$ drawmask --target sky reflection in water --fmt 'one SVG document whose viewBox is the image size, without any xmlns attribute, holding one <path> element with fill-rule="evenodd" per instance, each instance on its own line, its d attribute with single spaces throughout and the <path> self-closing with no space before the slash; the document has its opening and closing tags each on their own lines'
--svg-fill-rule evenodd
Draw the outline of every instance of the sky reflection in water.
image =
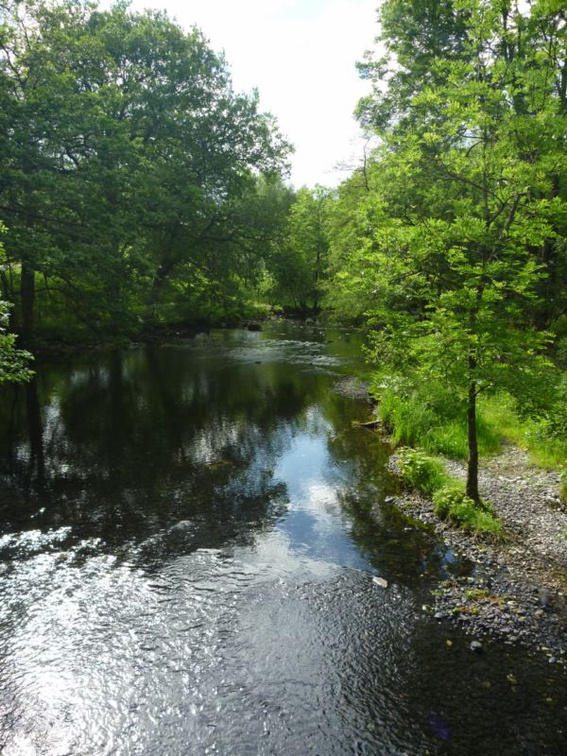
<svg viewBox="0 0 567 756">
<path fill-rule="evenodd" d="M 182 345 L 73 360 L 68 366 L 43 366 L 33 386 L 3 392 L 0 437 L 3 529 L 0 533 L 0 748 L 3 754 L 286 754 L 462 754 L 475 741 L 478 753 L 563 753 L 561 704 L 545 704 L 546 697 L 560 702 L 561 681 L 520 652 L 496 646 L 484 658 L 470 655 L 467 639 L 427 621 L 421 607 L 428 597 L 429 578 L 461 568 L 450 551 L 383 502 L 389 483 L 383 466 L 388 455 L 375 436 L 352 425 L 369 412 L 365 405 L 329 392 L 354 352 L 348 337 L 283 324 L 261 334 L 220 332 Z M 386 592 L 372 584 L 371 575 L 382 574 L 391 584 Z M 519 684 L 511 691 L 507 676 L 512 670 Z"/>
</svg>

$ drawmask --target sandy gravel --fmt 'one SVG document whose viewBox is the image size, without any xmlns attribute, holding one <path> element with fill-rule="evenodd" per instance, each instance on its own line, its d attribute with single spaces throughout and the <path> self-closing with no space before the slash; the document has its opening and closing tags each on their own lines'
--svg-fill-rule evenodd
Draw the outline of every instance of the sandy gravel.
<svg viewBox="0 0 567 756">
<path fill-rule="evenodd" d="M 505 551 L 507 562 L 516 574 L 528 577 L 537 574 L 540 580 L 550 587 L 560 586 L 567 576 L 567 508 L 561 504 L 559 493 L 560 473 L 539 469 L 529 461 L 526 452 L 510 445 L 500 454 L 483 462 L 479 477 L 481 496 L 492 503 L 496 513 L 515 542 Z M 447 469 L 452 475 L 465 479 L 465 464 L 447 460 Z"/>
<path fill-rule="evenodd" d="M 431 502 L 411 492 L 395 498 L 400 508 L 434 527 L 438 535 L 464 558 L 474 564 L 472 575 L 440 584 L 433 595 L 430 610 L 437 621 L 448 621 L 460 625 L 478 640 L 486 636 L 495 636 L 511 644 L 518 643 L 541 651 L 547 655 L 551 663 L 567 663 L 567 509 L 559 499 L 559 473 L 538 469 L 529 460 L 525 452 L 510 445 L 502 453 L 482 462 L 479 480 L 481 496 L 492 503 L 495 512 L 504 522 L 507 537 L 502 543 L 474 536 L 439 520 L 434 513 Z M 447 470 L 455 477 L 465 478 L 464 463 L 446 460 Z"/>
</svg>

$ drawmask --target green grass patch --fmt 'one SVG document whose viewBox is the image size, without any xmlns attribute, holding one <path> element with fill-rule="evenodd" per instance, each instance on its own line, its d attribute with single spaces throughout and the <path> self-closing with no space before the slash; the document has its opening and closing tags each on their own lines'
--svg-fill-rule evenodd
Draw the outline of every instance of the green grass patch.
<svg viewBox="0 0 567 756">
<path fill-rule="evenodd" d="M 539 420 L 529 418 L 521 419 L 515 409 L 513 399 L 504 393 L 484 398 L 480 404 L 480 415 L 484 423 L 493 429 L 505 439 L 527 450 L 533 462 L 541 467 L 549 469 L 561 469 L 567 465 L 567 439 L 561 432 L 557 433 L 554 422 L 544 418 Z M 567 490 L 561 494 L 567 498 Z"/>
<path fill-rule="evenodd" d="M 441 519 L 445 519 L 466 530 L 500 537 L 503 533 L 503 525 L 495 516 L 489 503 L 483 502 L 477 504 L 467 496 L 460 486 L 452 484 L 440 488 L 433 493 L 434 510 Z"/>
<path fill-rule="evenodd" d="M 407 448 L 400 448 L 397 454 L 399 468 L 402 479 L 410 487 L 422 492 L 433 499 L 434 510 L 438 517 L 449 521 L 461 528 L 474 532 L 499 536 L 503 533 L 503 525 L 495 516 L 489 503 L 483 502 L 477 504 L 465 495 L 464 485 L 449 476 L 442 461 L 429 456 L 425 452 Z"/>
<path fill-rule="evenodd" d="M 402 443 L 419 447 L 432 454 L 441 454 L 454 459 L 466 459 L 468 452 L 467 421 L 463 408 L 455 406 L 454 398 L 446 390 L 429 388 L 425 393 L 403 394 L 389 388 L 378 390 L 380 416 L 390 430 L 392 440 L 397 444 Z M 498 451 L 500 447 L 499 433 L 492 424 L 486 422 L 480 414 L 477 423 L 479 452 L 485 455 L 492 454 Z"/>
<path fill-rule="evenodd" d="M 491 594 L 488 589 L 473 588 L 465 590 L 465 595 L 467 599 L 474 601 L 480 601 L 489 598 Z"/>
<path fill-rule="evenodd" d="M 455 616 L 464 615 L 464 614 L 469 615 L 478 615 L 480 612 L 479 608 L 474 606 L 454 606 L 451 613 Z"/>
<path fill-rule="evenodd" d="M 448 389 L 440 386 L 430 385 L 410 391 L 401 380 L 397 382 L 395 378 L 378 374 L 374 376 L 370 389 L 378 400 L 380 417 L 388 429 L 393 442 L 419 448 L 432 455 L 443 455 L 453 459 L 466 460 L 468 453 L 467 421 L 465 409 Z M 490 396 L 480 395 L 478 408 L 477 425 L 479 453 L 482 458 L 500 452 L 503 441 L 511 442 L 527 450 L 535 464 L 548 469 L 565 469 L 567 465 L 567 424 L 566 409 L 559 403 L 547 416 L 539 419 L 521 418 L 516 409 L 514 401 L 509 395 L 503 393 Z M 562 495 L 567 499 L 567 490 Z"/>
</svg>

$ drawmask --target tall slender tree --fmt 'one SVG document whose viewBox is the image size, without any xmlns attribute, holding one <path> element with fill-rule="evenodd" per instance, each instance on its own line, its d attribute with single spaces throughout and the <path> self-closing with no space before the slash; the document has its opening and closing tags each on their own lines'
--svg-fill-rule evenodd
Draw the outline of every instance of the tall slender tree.
<svg viewBox="0 0 567 756">
<path fill-rule="evenodd" d="M 453 25 L 436 36 L 432 3 L 387 2 L 384 12 L 405 11 L 411 6 L 433 14 L 423 53 L 424 70 L 406 53 L 416 44 L 410 24 L 404 41 L 395 35 L 392 44 L 400 70 L 392 77 L 387 94 L 378 98 L 383 119 L 379 122 L 382 145 L 375 158 L 379 168 L 375 189 L 365 203 L 379 221 L 369 228 L 369 240 L 359 246 L 334 280 L 341 287 L 357 286 L 368 298 L 368 316 L 376 329 L 373 340 L 376 357 L 404 374 L 406 385 L 415 386 L 429 380 L 447 385 L 467 424 L 469 452 L 466 495 L 478 502 L 477 398 L 481 392 L 505 388 L 528 404 L 536 404 L 548 363 L 542 352 L 548 336 L 534 319 L 543 291 L 550 291 L 550 268 L 544 250 L 562 246 L 566 206 L 561 185 L 567 166 L 564 148 L 567 126 L 558 87 L 557 46 L 549 47 L 549 28 L 564 42 L 563 11 L 552 3 L 537 2 L 525 10 L 503 0 L 455 0 L 442 5 Z M 400 90 L 399 81 L 409 82 L 416 64 L 419 75 L 416 87 Z M 402 25 L 396 24 L 395 34 L 404 36 Z M 437 39 L 451 41 L 448 51 Z M 360 270 L 367 272 L 362 284 Z"/>
</svg>

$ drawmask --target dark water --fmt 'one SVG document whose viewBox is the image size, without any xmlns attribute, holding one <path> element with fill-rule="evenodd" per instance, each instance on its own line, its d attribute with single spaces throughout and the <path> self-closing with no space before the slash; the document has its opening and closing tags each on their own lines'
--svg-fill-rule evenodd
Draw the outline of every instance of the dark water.
<svg viewBox="0 0 567 756">
<path fill-rule="evenodd" d="M 75 359 L 68 364 L 41 368 L 33 386 L 2 390 L 0 410 L 0 750 L 5 756 L 115 754 L 327 755 L 350 754 L 563 754 L 567 752 L 565 676 L 558 669 L 520 651 L 493 644 L 480 656 L 469 652 L 470 639 L 435 623 L 423 610 L 434 577 L 465 569 L 432 536 L 382 503 L 389 484 L 384 466 L 388 454 L 373 434 L 352 425 L 369 414 L 367 406 L 329 391 L 355 355 L 356 339 L 280 323 L 261 333 L 219 332 L 183 344 Z M 391 584 L 386 591 L 371 582 L 372 575 L 383 575 Z"/>
</svg>

